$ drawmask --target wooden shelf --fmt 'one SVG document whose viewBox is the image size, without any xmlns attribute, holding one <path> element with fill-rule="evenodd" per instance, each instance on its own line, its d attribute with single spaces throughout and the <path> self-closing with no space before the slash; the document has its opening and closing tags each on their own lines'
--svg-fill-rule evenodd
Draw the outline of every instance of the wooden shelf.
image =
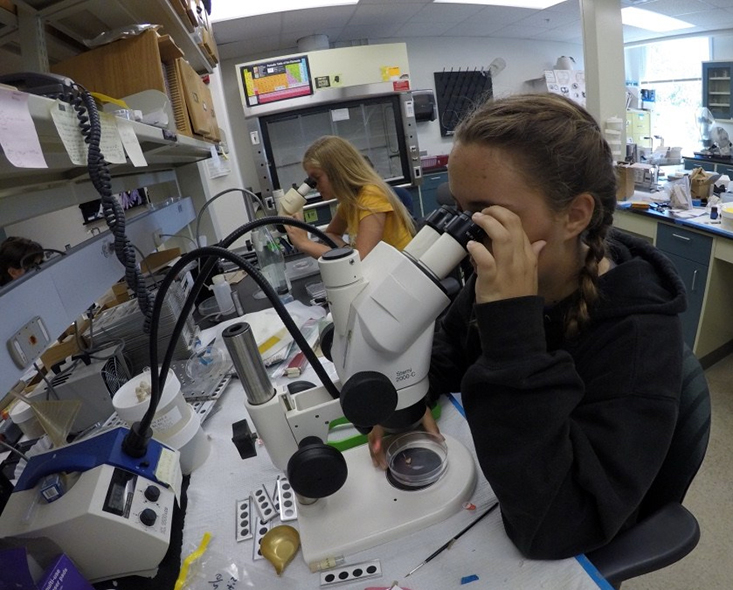
<svg viewBox="0 0 733 590">
<path fill-rule="evenodd" d="M 48 57 L 51 62 L 61 61 L 82 50 L 85 46 L 84 41 L 93 39 L 101 33 L 133 25 L 149 23 L 160 26 L 160 34 L 169 34 L 183 51 L 186 59 L 199 74 L 211 73 L 214 67 L 208 54 L 198 44 L 192 33 L 193 27 L 178 14 L 168 0 L 80 0 L 74 3 L 67 0 L 24 0 L 24 4 L 35 10 L 42 23 L 56 32 L 47 42 Z M 23 49 L 22 40 L 18 38 L 18 16 L 0 8 L 0 47 L 18 45 Z M 14 47 L 8 54 L 16 52 Z M 64 43 L 64 37 L 71 42 Z"/>
</svg>

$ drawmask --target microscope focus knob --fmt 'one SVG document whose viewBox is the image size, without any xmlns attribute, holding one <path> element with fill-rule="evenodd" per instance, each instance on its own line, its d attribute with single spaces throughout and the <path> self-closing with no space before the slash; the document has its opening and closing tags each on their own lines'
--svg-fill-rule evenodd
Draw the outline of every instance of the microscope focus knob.
<svg viewBox="0 0 733 590">
<path fill-rule="evenodd" d="M 149 508 L 146 508 L 141 512 L 139 517 L 141 522 L 146 526 L 150 526 L 154 525 L 157 519 L 157 515 L 155 511 Z"/>
<path fill-rule="evenodd" d="M 148 501 L 155 502 L 159 499 L 160 495 L 160 489 L 157 487 L 152 485 L 148 485 L 144 492 L 145 497 Z"/>
<path fill-rule="evenodd" d="M 398 402 L 398 397 L 396 389 L 388 377 L 381 373 L 373 371 L 361 371 L 351 376 L 343 385 L 340 394 L 340 401 L 344 416 L 358 428 L 367 429 L 384 422 L 394 413 Z"/>
<path fill-rule="evenodd" d="M 287 477 L 294 491 L 301 496 L 313 499 L 326 497 L 338 491 L 345 483 L 348 472 L 346 461 L 340 451 L 331 446 L 324 444 L 322 440 L 315 436 L 310 436 L 303 439 L 299 444 L 299 448 L 289 459 L 287 467 Z"/>
</svg>

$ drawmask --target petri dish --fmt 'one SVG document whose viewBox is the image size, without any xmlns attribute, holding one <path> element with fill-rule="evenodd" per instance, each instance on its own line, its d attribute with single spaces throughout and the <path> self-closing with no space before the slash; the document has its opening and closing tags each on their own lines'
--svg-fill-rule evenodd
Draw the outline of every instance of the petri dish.
<svg viewBox="0 0 733 590">
<path fill-rule="evenodd" d="M 403 489 L 422 489 L 438 481 L 447 467 L 447 445 L 441 437 L 427 432 L 416 431 L 400 435 L 393 439 L 387 449 L 386 456 L 388 468 L 388 479 L 396 487 Z"/>
</svg>

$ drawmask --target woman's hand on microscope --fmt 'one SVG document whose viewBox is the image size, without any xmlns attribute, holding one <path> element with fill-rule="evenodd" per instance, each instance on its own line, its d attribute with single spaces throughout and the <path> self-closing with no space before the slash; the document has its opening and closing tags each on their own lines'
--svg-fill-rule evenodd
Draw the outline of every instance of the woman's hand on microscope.
<svg viewBox="0 0 733 590">
<path fill-rule="evenodd" d="M 386 449 L 384 444 L 385 430 L 381 425 L 375 425 L 368 435 L 368 444 L 371 457 L 374 466 L 384 470 L 388 468 L 386 457 Z M 426 407 L 425 413 L 421 421 L 421 429 L 429 433 L 434 434 L 442 438 L 437 424 L 433 416 L 430 408 Z"/>
<path fill-rule="evenodd" d="M 493 206 L 473 214 L 472 220 L 486 232 L 488 239 L 485 243 L 470 241 L 467 248 L 475 264 L 477 273 L 476 290 L 476 303 L 483 303 L 530 295 L 536 295 L 538 291 L 538 258 L 546 243 L 543 239 L 531 242 L 524 229 L 520 217 L 513 212 L 501 206 Z"/>
<path fill-rule="evenodd" d="M 290 225 L 285 225 L 285 229 L 287 233 L 290 242 L 295 248 L 301 249 L 301 245 L 309 241 L 308 232 L 304 229 Z M 290 217 L 294 219 L 302 221 L 304 220 L 303 211 L 301 210 L 291 215 L 284 213 L 281 215 L 284 217 Z"/>
</svg>

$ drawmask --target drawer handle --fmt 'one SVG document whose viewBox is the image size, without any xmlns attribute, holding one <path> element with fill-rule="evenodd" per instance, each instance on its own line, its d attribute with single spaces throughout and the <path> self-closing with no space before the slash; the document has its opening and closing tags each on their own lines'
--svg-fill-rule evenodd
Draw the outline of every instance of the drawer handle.
<svg viewBox="0 0 733 590">
<path fill-rule="evenodd" d="M 686 241 L 691 241 L 691 238 L 684 236 L 678 234 L 672 233 L 672 236 L 678 239 L 680 239 Z"/>
<path fill-rule="evenodd" d="M 695 292 L 696 288 L 696 281 L 698 274 L 698 270 L 694 270 L 692 278 L 691 287 L 691 292 Z"/>
</svg>

